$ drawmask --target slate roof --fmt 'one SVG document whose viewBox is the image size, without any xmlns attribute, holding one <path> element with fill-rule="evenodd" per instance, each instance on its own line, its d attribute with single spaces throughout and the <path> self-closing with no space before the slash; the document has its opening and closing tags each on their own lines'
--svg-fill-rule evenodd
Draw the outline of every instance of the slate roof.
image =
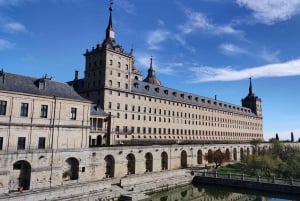
<svg viewBox="0 0 300 201">
<path fill-rule="evenodd" d="M 138 93 L 145 95 L 148 95 L 153 97 L 157 97 L 178 102 L 179 102 L 206 107 L 230 112 L 237 113 L 250 116 L 256 116 L 251 110 L 251 109 L 237 105 L 218 100 L 201 96 L 194 94 L 173 89 L 161 86 L 154 85 L 149 83 L 137 80 L 133 80 L 132 85 L 132 91 Z"/>
<path fill-rule="evenodd" d="M 51 79 L 46 77 L 40 78 L 36 78 L 4 72 L 2 70 L 0 73 L 0 90 L 5 91 L 17 92 L 18 93 L 32 94 L 36 95 L 53 97 L 55 96 L 61 98 L 78 100 L 83 101 L 89 101 L 82 97 L 74 90 L 72 86 L 70 86 L 66 83 L 62 83 L 50 80 Z"/>
<path fill-rule="evenodd" d="M 107 113 L 102 109 L 101 108 L 101 107 L 95 104 L 92 104 L 91 106 L 91 110 L 90 114 L 96 116 L 103 116 L 107 117 L 110 115 Z"/>
</svg>

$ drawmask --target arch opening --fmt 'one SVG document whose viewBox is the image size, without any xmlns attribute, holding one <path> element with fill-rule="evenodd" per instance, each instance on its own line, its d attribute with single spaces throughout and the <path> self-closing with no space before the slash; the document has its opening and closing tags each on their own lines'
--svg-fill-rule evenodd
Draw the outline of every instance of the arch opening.
<svg viewBox="0 0 300 201">
<path fill-rule="evenodd" d="M 149 152 L 147 154 L 146 152 L 145 158 L 146 160 L 145 164 L 146 168 L 146 172 L 152 172 L 153 170 L 153 155 Z"/>
<path fill-rule="evenodd" d="M 31 175 L 31 164 L 24 160 L 20 160 L 22 161 L 18 161 L 13 164 L 13 170 L 19 170 L 18 182 L 18 186 L 21 187 L 22 187 L 23 190 L 28 190 L 30 189 Z"/>
<path fill-rule="evenodd" d="M 115 161 L 113 156 L 111 155 L 106 155 L 104 159 L 106 164 L 105 167 L 106 167 L 106 171 L 105 172 L 106 178 L 109 178 L 114 177 L 115 169 Z"/>
</svg>

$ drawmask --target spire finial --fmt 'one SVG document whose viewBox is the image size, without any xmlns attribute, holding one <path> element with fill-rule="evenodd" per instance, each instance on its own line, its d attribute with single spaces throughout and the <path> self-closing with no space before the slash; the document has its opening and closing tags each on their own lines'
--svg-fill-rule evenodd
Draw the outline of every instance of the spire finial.
<svg viewBox="0 0 300 201">
<path fill-rule="evenodd" d="M 109 11 L 112 12 L 112 10 L 113 0 L 110 0 L 110 4 Z"/>
<path fill-rule="evenodd" d="M 151 54 L 150 61 L 150 68 L 152 68 L 152 66 L 153 58 Z"/>
</svg>

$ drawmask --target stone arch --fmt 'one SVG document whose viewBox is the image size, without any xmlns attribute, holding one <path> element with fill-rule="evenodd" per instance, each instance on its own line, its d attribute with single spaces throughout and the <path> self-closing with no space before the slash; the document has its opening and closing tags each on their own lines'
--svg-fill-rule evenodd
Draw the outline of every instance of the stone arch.
<svg viewBox="0 0 300 201">
<path fill-rule="evenodd" d="M 102 136 L 100 135 L 98 135 L 96 140 L 96 144 L 97 146 L 101 146 L 102 144 Z"/>
<path fill-rule="evenodd" d="M 182 168 L 186 168 L 187 166 L 187 154 L 185 150 L 184 149 L 181 153 L 180 161 L 181 167 Z"/>
<path fill-rule="evenodd" d="M 208 163 L 213 163 L 213 151 L 210 149 L 209 148 L 207 155 L 207 159 Z"/>
<path fill-rule="evenodd" d="M 145 162 L 146 172 L 152 172 L 153 170 L 153 157 L 152 153 L 148 152 L 147 154 L 146 152 L 145 158 Z"/>
<path fill-rule="evenodd" d="M 23 188 L 23 190 L 28 190 L 30 189 L 31 177 L 31 167 L 30 163 L 24 160 L 22 160 L 15 162 L 13 165 L 13 170 L 19 170 L 18 182 L 18 186 Z"/>
<path fill-rule="evenodd" d="M 161 169 L 164 170 L 168 170 L 168 155 L 165 151 L 161 153 Z"/>
<path fill-rule="evenodd" d="M 69 158 L 65 161 L 66 165 L 66 169 L 65 167 L 63 174 L 63 178 L 67 178 L 67 177 L 71 180 L 77 180 L 79 176 L 79 162 L 76 158 L 72 157 L 70 158 Z"/>
<path fill-rule="evenodd" d="M 244 149 L 242 148 L 240 148 L 240 160 L 243 160 L 244 156 Z"/>
<path fill-rule="evenodd" d="M 231 158 L 229 149 L 227 148 L 225 152 L 226 158 L 225 157 L 226 161 L 231 161 Z"/>
<path fill-rule="evenodd" d="M 233 150 L 233 157 L 234 161 L 237 161 L 237 149 L 235 147 Z"/>
<path fill-rule="evenodd" d="M 135 156 L 131 153 L 129 154 L 128 154 L 126 158 L 127 160 L 127 174 L 135 174 L 135 161 L 136 163 L 135 159 Z"/>
<path fill-rule="evenodd" d="M 247 148 L 247 156 L 251 155 L 250 154 L 250 150 L 248 146 Z"/>
<path fill-rule="evenodd" d="M 106 164 L 105 168 L 106 168 L 105 174 L 107 178 L 112 177 L 114 177 L 115 169 L 115 161 L 113 156 L 111 155 L 106 155 L 104 159 Z"/>
<path fill-rule="evenodd" d="M 198 150 L 197 155 L 197 162 L 198 164 L 202 164 L 203 162 L 202 150 Z"/>
</svg>

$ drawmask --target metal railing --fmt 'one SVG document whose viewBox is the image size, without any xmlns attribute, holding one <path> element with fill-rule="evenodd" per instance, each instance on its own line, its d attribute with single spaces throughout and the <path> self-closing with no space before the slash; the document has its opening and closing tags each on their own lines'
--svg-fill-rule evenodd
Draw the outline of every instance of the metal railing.
<svg viewBox="0 0 300 201">
<path fill-rule="evenodd" d="M 231 180 L 243 181 L 254 182 L 264 183 L 271 184 L 285 185 L 294 186 L 299 186 L 300 188 L 300 179 L 294 179 L 293 177 L 287 178 L 276 178 L 275 176 L 271 177 L 250 176 L 249 175 L 241 174 L 234 174 L 228 173 L 228 174 L 213 172 L 194 171 L 194 175 L 197 176 L 205 177 L 216 178 Z"/>
</svg>

